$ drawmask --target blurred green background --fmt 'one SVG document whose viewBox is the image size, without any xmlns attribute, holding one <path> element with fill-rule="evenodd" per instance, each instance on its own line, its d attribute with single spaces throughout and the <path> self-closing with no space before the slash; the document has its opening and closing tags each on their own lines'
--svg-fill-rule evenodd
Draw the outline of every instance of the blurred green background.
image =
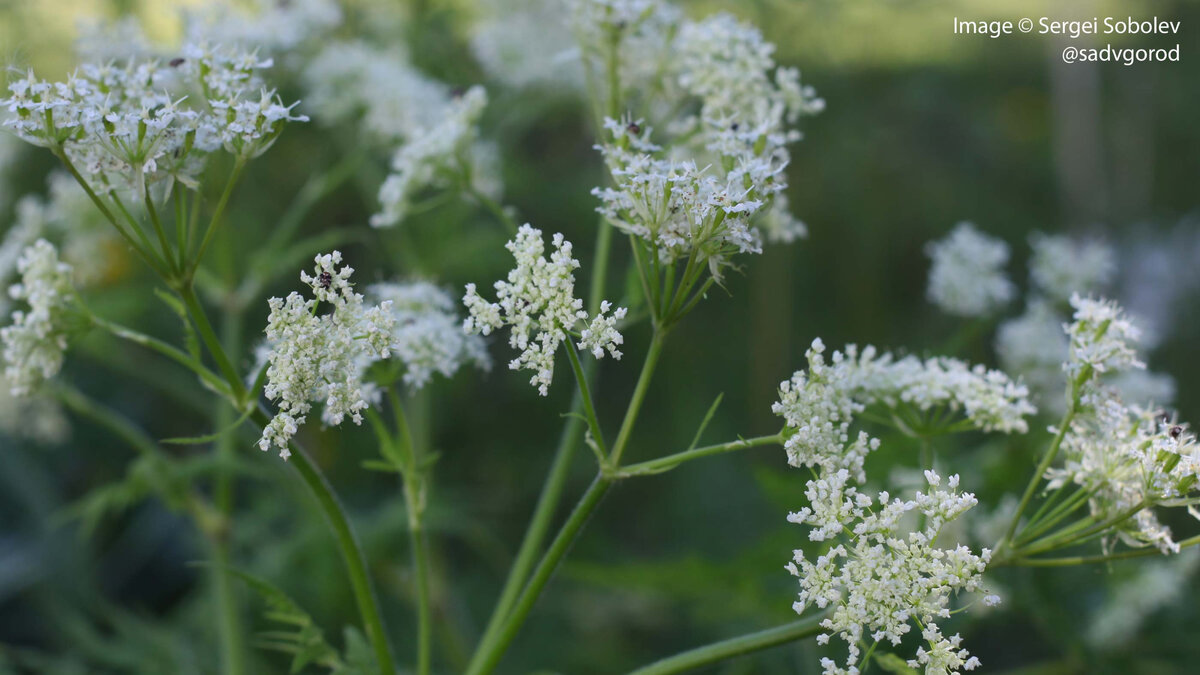
<svg viewBox="0 0 1200 675">
<path fill-rule="evenodd" d="M 1200 418 L 1199 226 L 1200 2 L 1015 2 L 766 0 L 682 3 L 695 16 L 726 9 L 760 26 L 783 64 L 798 66 L 829 106 L 805 124 L 789 170 L 792 210 L 809 224 L 809 239 L 753 257 L 674 332 L 636 432 L 630 462 L 686 447 L 713 398 L 725 397 L 704 439 L 714 442 L 778 430 L 769 405 L 816 335 L 832 347 L 853 342 L 921 353 L 936 351 L 961 326 L 925 302 L 926 244 L 966 219 L 1013 245 L 1012 276 L 1025 287 L 1028 234 L 1037 230 L 1099 236 L 1118 248 L 1122 267 L 1112 294 L 1157 319 L 1162 339 L 1149 365 L 1176 378 L 1181 419 Z M 803 504 L 804 480 L 775 448 L 695 462 L 664 476 L 629 482 L 611 492 L 505 660 L 501 672 L 616 673 L 681 649 L 789 620 L 796 581 L 782 569 L 806 535 L 784 517 Z M 69 442 L 50 447 L 0 437 L 0 672 L 217 672 L 208 575 L 190 563 L 207 557 L 190 520 L 155 499 L 133 502 L 87 534 L 62 514 L 88 491 L 123 476 L 133 454 L 105 431 L 74 418 Z M 547 400 L 505 368 L 507 347 L 493 340 L 494 371 L 436 382 L 415 400 L 421 435 L 441 452 L 431 506 L 442 671 L 455 672 L 481 629 L 533 505 L 573 391 L 563 369 Z M 990 672 L 1101 673 L 1195 673 L 1199 587 L 1190 582 L 1122 644 L 1099 647 L 1085 640 L 1087 623 L 1137 564 L 1060 571 L 1005 570 L 994 580 L 1009 593 L 1001 610 L 951 623 Z M 508 91 L 492 86 L 485 136 L 501 144 L 506 202 L 536 227 L 567 234 L 588 271 L 596 204 L 588 191 L 604 179 L 584 106 L 567 94 Z M 247 435 L 237 490 L 233 564 L 281 586 L 302 604 L 336 643 L 357 615 L 326 525 L 279 459 L 256 451 Z M 361 236 L 340 246 L 362 280 L 418 275 L 455 288 L 500 277 L 510 264 L 501 229 L 468 205 L 451 204 L 387 232 L 366 227 L 390 150 L 369 147 L 370 160 L 355 180 L 317 205 L 304 231 L 353 225 Z M 401 496 L 394 480 L 358 466 L 373 455 L 370 433 L 350 426 L 322 432 L 314 424 L 302 434 L 351 512 L 369 555 L 395 648 L 403 656 L 411 650 L 410 571 Z M 64 377 L 138 421 L 155 438 L 205 433 L 210 402 L 189 377 L 158 359 L 95 336 L 72 349 Z M 1014 35 L 998 40 L 952 34 L 951 18 L 1012 19 L 1069 13 L 1181 20 L 1180 63 L 1062 65 L 1051 37 Z M 274 149 L 254 164 L 236 195 L 215 270 L 235 278 L 256 233 L 269 231 L 308 176 L 351 152 L 354 135 L 312 124 L 291 126 Z M 72 68 L 70 45 L 81 15 L 136 16 L 160 36 L 174 32 L 172 4 L 147 1 L 0 0 L 0 54 L 53 80 Z M 469 1 L 396 3 L 405 22 L 394 38 L 428 74 L 457 84 L 488 83 L 465 43 L 476 9 Z M 1038 421 L 1029 440 L 989 440 L 982 448 L 940 448 L 942 460 L 989 504 L 1024 484 L 1046 421 Z M 91 296 L 97 307 L 176 340 L 179 326 L 150 292 L 151 279 L 131 264 Z M 615 425 L 625 405 L 648 335 L 644 325 L 628 334 L 627 360 L 601 364 L 598 386 L 601 419 Z M 818 650 L 809 643 L 766 652 L 713 670 L 722 673 L 818 672 Z M 53 159 L 30 146 L 4 178 L 10 196 L 42 191 Z M 871 473 L 885 477 L 894 461 L 912 465 L 915 450 L 890 437 Z M 267 313 L 263 297 L 241 326 L 241 343 L 254 343 Z M 247 634 L 263 628 L 259 598 L 240 592 Z M 253 672 L 286 672 L 285 658 L 255 651 Z M 570 491 L 577 495 L 593 472 L 581 450 Z M 143 379 L 177 380 L 177 395 L 166 397 Z M 994 363 L 986 339 L 963 355 Z M 290 277 L 269 291 L 281 296 L 296 286 Z M 201 455 L 204 446 L 170 450 Z M 1167 41 L 1140 37 L 1138 47 Z M 1178 521 L 1181 536 L 1197 524 Z M 617 245 L 617 270 L 628 253 Z"/>
</svg>

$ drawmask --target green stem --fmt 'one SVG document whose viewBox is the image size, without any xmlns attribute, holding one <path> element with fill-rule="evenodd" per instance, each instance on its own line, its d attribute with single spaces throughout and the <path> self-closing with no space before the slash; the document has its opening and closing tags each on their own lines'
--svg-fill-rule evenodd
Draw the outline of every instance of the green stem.
<svg viewBox="0 0 1200 675">
<path fill-rule="evenodd" d="M 427 539 L 424 530 L 424 516 L 426 505 L 424 469 L 421 463 L 401 401 L 394 387 L 389 387 L 387 394 L 392 407 L 397 431 L 395 440 L 399 447 L 401 459 L 407 465 L 401 468 L 403 476 L 403 489 L 408 520 L 408 528 L 412 560 L 415 576 L 415 586 L 417 602 L 417 659 L 416 672 L 420 675 L 427 675 L 431 672 L 432 654 L 432 609 L 429 584 L 429 555 Z"/>
<path fill-rule="evenodd" d="M 569 337 L 565 342 L 567 352 L 575 377 L 585 416 L 587 420 L 589 430 L 595 443 L 593 447 L 602 468 L 604 467 L 607 453 L 601 428 L 596 415 L 586 375 L 583 370 L 574 344 Z"/>
<path fill-rule="evenodd" d="M 468 666 L 467 675 L 479 675 L 492 672 L 517 633 L 565 554 L 612 484 L 612 480 L 602 475 L 597 475 L 572 512 L 538 564 L 531 577 L 494 639 L 482 643 Z"/>
<path fill-rule="evenodd" d="M 640 374 L 621 426 L 609 457 L 608 466 L 615 471 L 620 465 L 621 457 L 628 443 L 630 436 L 646 394 L 665 341 L 666 333 L 665 329 L 655 329 Z"/>
<path fill-rule="evenodd" d="M 216 363 L 220 371 L 227 381 L 231 392 L 239 406 L 243 403 L 246 395 L 245 387 L 236 369 L 228 358 L 191 284 L 185 282 L 178 291 L 203 340 Z"/>
<path fill-rule="evenodd" d="M 213 581 L 220 622 L 219 632 L 224 672 L 233 675 L 245 674 L 243 635 L 238 605 L 230 573 L 231 563 L 230 541 L 226 535 L 214 540 L 214 554 Z M 224 433 L 216 440 L 214 450 L 218 463 L 213 493 L 214 502 L 217 510 L 228 522 L 232 522 L 234 506 L 233 464 L 235 457 L 236 434 Z M 221 326 L 222 342 L 228 353 L 238 354 L 243 316 L 240 311 L 228 311 Z M 214 417 L 216 429 L 227 429 L 235 420 L 236 411 L 222 400 L 216 400 L 215 404 Z"/>
<path fill-rule="evenodd" d="M 719 663 L 732 658 L 790 643 L 816 635 L 823 630 L 820 624 L 822 615 L 800 620 L 778 627 L 752 633 L 700 647 L 661 660 L 633 671 L 630 675 L 669 675 Z"/>
<path fill-rule="evenodd" d="M 500 204 L 490 197 L 476 189 L 469 180 L 463 184 L 463 191 L 480 205 L 487 210 L 508 230 L 509 234 L 515 235 L 519 228 L 518 224 L 504 209 Z"/>
<path fill-rule="evenodd" d="M 784 440 L 780 433 L 775 435 L 750 438 L 697 448 L 665 456 L 660 458 L 623 467 L 613 475 L 617 478 L 625 478 L 656 474 L 671 470 L 688 461 L 739 450 L 770 445 L 782 444 Z"/>
<path fill-rule="evenodd" d="M 243 160 L 238 159 L 235 163 L 218 202 L 208 226 L 199 246 L 195 257 L 190 263 L 186 271 L 188 280 L 193 275 L 200 264 L 215 232 L 219 227 L 230 197 L 244 166 Z"/>
<path fill-rule="evenodd" d="M 82 188 L 93 203 L 144 262 L 163 278 L 167 276 L 156 257 L 151 250 L 145 248 L 136 240 L 120 225 L 112 212 L 93 190 L 90 185 L 82 176 L 64 152 L 56 151 L 55 153 L 76 181 Z"/>
<path fill-rule="evenodd" d="M 163 341 L 125 327 L 97 316 L 91 314 L 90 319 L 94 325 L 107 331 L 114 336 L 148 348 L 159 353 L 184 366 L 195 373 L 207 384 L 223 395 L 229 394 L 226 382 L 190 355 Z"/>
<path fill-rule="evenodd" d="M 144 188 L 144 204 L 153 226 L 162 252 L 162 257 L 166 262 L 168 268 L 174 277 L 180 271 L 176 264 L 176 259 L 172 252 L 159 216 L 150 194 L 149 190 Z"/>
<path fill-rule="evenodd" d="M 345 562 L 350 582 L 368 638 L 372 645 L 381 674 L 394 675 L 395 668 L 379 608 L 370 579 L 364 556 L 345 512 L 327 480 L 316 465 L 312 463 L 303 449 L 293 442 L 291 456 L 288 462 L 298 473 L 314 497 L 332 529 L 338 546 Z M 271 419 L 261 407 L 251 416 L 260 427 L 265 427 Z"/>
<path fill-rule="evenodd" d="M 1153 555 L 1164 555 L 1158 548 L 1148 548 L 1125 551 L 1111 554 L 1087 556 L 1076 556 L 1053 558 L 1016 558 L 1006 563 L 1013 566 L 1044 567 L 1058 567 L 1108 562 L 1126 559 L 1145 557 Z M 1177 542 L 1181 549 L 1200 544 L 1200 535 Z"/>
<path fill-rule="evenodd" d="M 1057 455 L 1070 425 L 1078 411 L 1080 391 L 1084 383 L 1091 375 L 1092 370 L 1090 365 L 1085 367 L 1079 375 L 1071 384 L 1071 398 L 1067 410 L 1058 426 L 1058 431 L 1031 478 L 1014 513 L 1003 540 L 997 545 L 996 550 L 1000 551 L 1011 543 L 1020 521 L 1021 516 L 1031 500 L 1046 471 Z"/>
</svg>

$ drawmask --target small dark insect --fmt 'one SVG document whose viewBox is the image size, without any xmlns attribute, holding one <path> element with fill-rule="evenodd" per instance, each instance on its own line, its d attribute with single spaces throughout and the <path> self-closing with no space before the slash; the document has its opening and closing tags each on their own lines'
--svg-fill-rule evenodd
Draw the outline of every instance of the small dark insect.
<svg viewBox="0 0 1200 675">
<path fill-rule="evenodd" d="M 732 131 L 738 131 L 740 125 L 736 122 L 733 122 L 730 127 Z"/>
<path fill-rule="evenodd" d="M 460 86 L 456 86 L 451 89 L 451 94 L 452 98 L 457 99 L 461 98 L 465 94 L 467 90 L 465 87 Z"/>
<path fill-rule="evenodd" d="M 177 57 L 172 59 L 168 63 L 169 66 L 174 68 L 178 67 L 187 61 L 181 57 Z"/>
<path fill-rule="evenodd" d="M 1172 439 L 1178 440 L 1182 434 L 1183 430 L 1181 426 L 1176 425 L 1176 426 L 1171 427 L 1168 433 Z"/>
<path fill-rule="evenodd" d="M 332 279 L 332 275 L 328 272 L 321 272 L 318 277 L 318 281 L 320 286 L 324 289 L 329 289 L 331 285 Z"/>
<path fill-rule="evenodd" d="M 641 127 L 635 122 L 630 122 L 627 126 L 627 131 L 632 135 L 637 136 L 641 131 Z"/>
</svg>

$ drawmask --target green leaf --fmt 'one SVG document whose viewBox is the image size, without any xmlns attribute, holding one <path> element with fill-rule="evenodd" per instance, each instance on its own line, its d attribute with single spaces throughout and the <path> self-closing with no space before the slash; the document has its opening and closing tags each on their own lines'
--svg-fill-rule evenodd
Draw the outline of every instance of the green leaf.
<svg viewBox="0 0 1200 675">
<path fill-rule="evenodd" d="M 325 639 L 323 633 L 310 616 L 286 593 L 265 580 L 233 568 L 224 567 L 233 575 L 240 579 L 263 598 L 268 608 L 262 613 L 267 620 L 285 625 L 283 629 L 260 633 L 257 644 L 260 648 L 292 654 L 290 673 L 297 673 L 307 665 L 314 664 L 325 667 L 336 673 L 344 665 L 336 650 Z"/>
<path fill-rule="evenodd" d="M 364 469 L 383 473 L 400 473 L 399 467 L 389 461 L 377 460 L 363 460 L 360 464 Z"/>
</svg>

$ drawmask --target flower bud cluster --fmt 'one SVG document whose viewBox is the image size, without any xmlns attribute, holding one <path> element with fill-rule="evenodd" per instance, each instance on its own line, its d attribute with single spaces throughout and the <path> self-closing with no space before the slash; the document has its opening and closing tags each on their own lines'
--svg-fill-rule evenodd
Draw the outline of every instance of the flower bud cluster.
<svg viewBox="0 0 1200 675">
<path fill-rule="evenodd" d="M 467 284 L 463 301 L 469 312 L 462 327 L 466 333 L 487 335 L 506 326 L 510 328 L 509 345 L 521 353 L 508 364 L 511 370 L 530 370 L 534 372 L 530 382 L 545 397 L 553 378 L 555 354 L 563 341 L 577 336 L 579 349 L 591 351 L 597 359 L 606 353 L 619 360 L 623 337 L 615 325 L 626 316 L 626 308 L 618 308 L 609 314 L 611 303 L 604 302 L 595 316 L 591 318 L 574 292 L 574 271 L 581 265 L 573 256 L 573 245 L 557 233 L 551 238 L 554 250 L 547 260 L 541 231 L 525 224 L 506 246 L 516 260 L 516 267 L 508 273 L 507 280 L 495 282 L 497 302 L 489 302 L 477 293 L 475 284 Z"/>
<path fill-rule="evenodd" d="M 389 302 L 394 321 L 390 350 L 393 359 L 404 365 L 403 382 L 413 389 L 420 389 L 428 383 L 434 373 L 452 377 L 462 365 L 469 363 L 486 370 L 490 368 L 490 361 L 482 338 L 463 333 L 461 320 L 454 311 L 456 303 L 453 297 L 442 288 L 427 282 L 404 283 L 381 283 L 370 286 L 366 294 L 369 300 L 381 304 Z"/>
<path fill-rule="evenodd" d="M 3 345 L 4 376 L 12 396 L 27 396 L 60 371 L 63 364 L 70 318 L 74 311 L 75 292 L 72 282 L 72 267 L 59 260 L 57 249 L 43 238 L 23 250 L 16 266 L 22 280 L 8 288 L 10 298 L 28 305 L 28 310 L 13 311 L 11 325 L 0 329 L 0 341 Z"/>
<path fill-rule="evenodd" d="M 918 622 L 928 649 L 922 645 L 907 665 L 926 668 L 926 672 L 950 673 L 977 668 L 979 661 L 960 646 L 959 636 L 944 637 L 937 622 L 950 616 L 950 596 L 959 591 L 976 592 L 992 553 L 984 548 L 978 556 L 967 547 L 941 548 L 935 544 L 945 525 L 959 517 L 978 502 L 972 494 L 958 492 L 958 475 L 948 478 L 948 491 L 937 489 L 942 478 L 933 471 L 925 471 L 928 488 L 905 501 L 881 491 L 875 499 L 858 491 L 850 482 L 850 473 L 844 469 L 810 481 L 806 492 L 811 506 L 789 515 L 788 521 L 811 527 L 810 540 L 843 539 L 812 560 L 798 549 L 787 569 L 800 580 L 801 590 L 793 609 L 802 614 L 811 604 L 831 612 L 820 624 L 826 630 L 817 640 L 825 645 L 834 634 L 847 643 L 848 655 L 844 667 L 828 657 L 821 660 L 825 675 L 847 675 L 858 672 L 861 644 L 868 640 L 897 646 L 911 629 L 910 621 Z M 924 525 L 913 531 L 904 523 L 911 514 L 920 514 Z"/>
<path fill-rule="evenodd" d="M 347 266 L 339 268 L 341 252 L 316 256 L 314 274 L 301 273 L 301 280 L 311 288 L 313 298 L 307 299 L 294 291 L 285 298 L 271 298 L 266 337 L 268 346 L 265 395 L 277 403 L 279 410 L 264 430 L 258 446 L 264 451 L 276 446 L 285 460 L 290 454 L 287 443 L 305 421 L 314 401 L 323 401 L 322 421 L 328 425 L 339 425 L 347 415 L 357 424 L 361 424 L 363 411 L 368 407 L 369 385 L 363 382 L 363 364 L 373 358 L 389 358 L 396 320 L 388 300 L 373 306 L 365 306 L 363 296 L 355 292 L 349 280 L 354 270 Z M 332 306 L 324 315 L 318 312 L 321 303 Z"/>
<path fill-rule="evenodd" d="M 929 300 L 948 314 L 966 317 L 986 316 L 1007 305 L 1015 295 L 1015 287 L 1003 270 L 1010 257 L 1009 247 L 1003 241 L 983 234 L 971 223 L 962 222 L 945 239 L 927 244 L 926 251 L 932 260 L 927 293 Z"/>
<path fill-rule="evenodd" d="M 397 225 L 407 215 L 413 200 L 423 189 L 453 187 L 458 182 L 466 182 L 479 177 L 483 182 L 476 181 L 476 187 L 481 184 L 491 186 L 486 190 L 495 194 L 499 186 L 487 178 L 496 171 L 478 162 L 487 162 L 491 156 L 478 139 L 478 123 L 487 104 L 486 90 L 476 85 L 449 103 L 436 124 L 416 132 L 397 149 L 392 159 L 391 172 L 380 187 L 378 196 L 383 210 L 370 218 L 371 226 L 386 227 Z M 463 164 L 473 161 L 477 164 Z"/>
</svg>

